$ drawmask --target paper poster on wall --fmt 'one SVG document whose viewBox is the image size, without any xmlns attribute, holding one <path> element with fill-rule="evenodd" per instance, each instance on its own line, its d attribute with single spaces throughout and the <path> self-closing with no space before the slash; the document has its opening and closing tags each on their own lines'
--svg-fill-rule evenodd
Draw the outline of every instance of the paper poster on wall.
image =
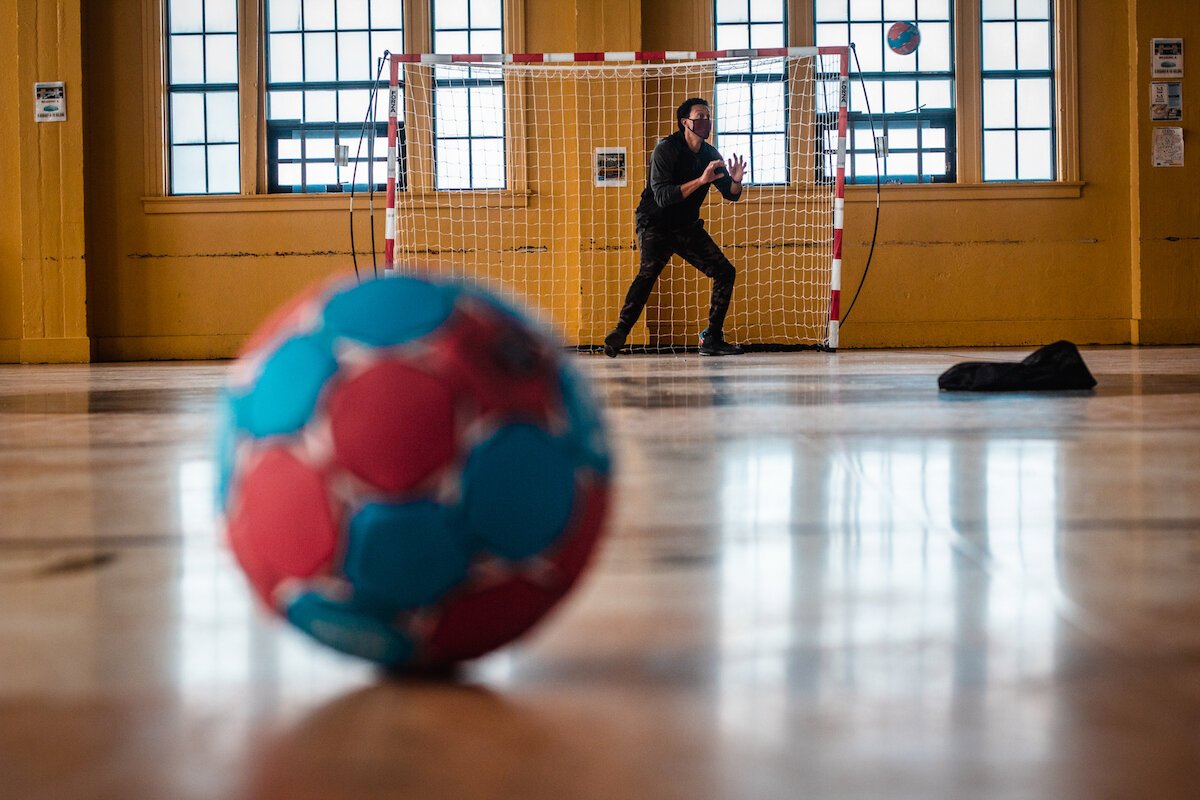
<svg viewBox="0 0 1200 800">
<path fill-rule="evenodd" d="M 594 185 L 598 187 L 623 187 L 627 186 L 626 169 L 626 148 L 622 147 L 595 148 Z"/>
<path fill-rule="evenodd" d="M 1153 166 L 1158 167 L 1184 167 L 1184 139 L 1182 127 L 1157 127 L 1153 129 L 1152 152 Z"/>
<path fill-rule="evenodd" d="M 60 122 L 66 120 L 65 87 L 64 82 L 35 82 L 35 122 Z"/>
<path fill-rule="evenodd" d="M 1151 82 L 1151 119 L 1155 121 L 1173 121 L 1182 120 L 1182 82 L 1176 81 L 1172 82 Z"/>
<path fill-rule="evenodd" d="M 1183 38 L 1154 38 L 1152 42 L 1152 77 L 1156 78 L 1169 77 L 1183 77 Z"/>
</svg>

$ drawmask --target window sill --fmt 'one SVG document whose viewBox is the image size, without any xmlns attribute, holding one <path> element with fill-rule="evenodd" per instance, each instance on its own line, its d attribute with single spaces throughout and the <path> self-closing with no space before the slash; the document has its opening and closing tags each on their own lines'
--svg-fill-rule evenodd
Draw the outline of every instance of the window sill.
<svg viewBox="0 0 1200 800">
<path fill-rule="evenodd" d="M 349 209 L 351 195 L 347 193 L 324 194 L 282 194 L 142 197 L 142 205 L 144 214 L 258 213 L 262 212 L 333 211 L 345 211 Z M 520 208 L 528 206 L 530 195 L 513 191 L 495 192 L 445 191 L 410 195 L 406 193 L 397 193 L 397 204 L 409 208 Z M 366 210 L 371 202 L 368 192 L 356 192 L 353 196 L 356 210 Z M 381 211 L 386 208 L 386 192 L 376 191 L 374 195 L 375 208 Z"/>
<path fill-rule="evenodd" d="M 1024 199 L 1071 199 L 1082 197 L 1084 182 L 1048 182 L 1044 183 L 997 183 L 975 184 L 948 183 L 932 184 L 885 184 L 880 187 L 881 202 L 912 202 L 981 200 L 990 201 Z M 757 187 L 747 183 L 748 197 L 738 202 L 751 205 L 774 203 L 799 203 L 811 201 L 811 197 L 799 195 L 789 188 L 779 186 Z M 876 188 L 874 184 L 856 184 L 845 187 L 846 203 L 871 203 L 875 201 Z"/>
<path fill-rule="evenodd" d="M 986 183 L 896 184 L 885 184 L 880 187 L 881 200 L 901 202 L 914 201 L 1012 200 L 1017 199 L 1073 199 L 1081 197 L 1085 182 L 1077 182 L 1011 183 Z M 875 184 L 856 184 L 846 187 L 846 202 L 874 202 Z"/>
</svg>

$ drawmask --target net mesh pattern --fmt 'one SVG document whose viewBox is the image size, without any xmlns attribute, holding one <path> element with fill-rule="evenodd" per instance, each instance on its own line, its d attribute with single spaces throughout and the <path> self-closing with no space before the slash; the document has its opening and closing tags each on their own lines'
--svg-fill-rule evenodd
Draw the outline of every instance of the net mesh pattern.
<svg viewBox="0 0 1200 800">
<path fill-rule="evenodd" d="M 749 160 L 742 199 L 735 204 L 712 189 L 700 213 L 708 231 L 737 270 L 737 282 L 724 329 L 726 340 L 752 345 L 819 346 L 828 342 L 837 124 L 837 59 L 807 56 L 653 63 L 524 64 L 405 64 L 399 167 L 403 190 L 396 193 L 394 258 L 397 271 L 426 271 L 477 281 L 535 311 L 572 346 L 597 347 L 615 323 L 627 289 L 639 266 L 634 213 L 646 184 L 650 154 L 658 141 L 676 130 L 675 110 L 686 97 L 709 99 L 714 119 L 712 143 L 726 159 L 737 153 Z M 666 353 L 696 346 L 707 321 L 711 280 L 676 255 L 664 270 L 628 345 Z"/>
</svg>

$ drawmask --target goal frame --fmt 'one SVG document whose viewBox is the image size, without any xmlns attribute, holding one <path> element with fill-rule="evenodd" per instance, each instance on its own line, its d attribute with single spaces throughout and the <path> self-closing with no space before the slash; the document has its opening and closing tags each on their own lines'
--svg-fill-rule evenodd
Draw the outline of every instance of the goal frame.
<svg viewBox="0 0 1200 800">
<path fill-rule="evenodd" d="M 384 272 L 387 276 L 395 271 L 394 252 L 396 232 L 396 200 L 398 165 L 399 65 L 406 63 L 433 64 L 506 64 L 624 62 L 698 61 L 731 58 L 758 58 L 836 56 L 839 60 L 839 74 L 836 157 L 833 206 L 833 226 L 830 253 L 830 296 L 827 350 L 836 351 L 839 345 L 841 277 L 843 257 L 845 185 L 850 46 L 817 46 L 685 51 L 636 51 L 481 54 L 407 54 L 386 52 L 389 74 L 387 141 L 387 165 Z"/>
</svg>

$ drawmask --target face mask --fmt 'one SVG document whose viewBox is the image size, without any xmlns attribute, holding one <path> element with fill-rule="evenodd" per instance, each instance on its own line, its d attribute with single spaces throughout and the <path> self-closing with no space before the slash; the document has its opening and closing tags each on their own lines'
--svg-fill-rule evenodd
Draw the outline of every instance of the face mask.
<svg viewBox="0 0 1200 800">
<path fill-rule="evenodd" d="M 712 125 L 711 120 L 700 118 L 690 119 L 690 126 L 693 133 L 702 140 L 706 140 L 710 136 Z"/>
</svg>

